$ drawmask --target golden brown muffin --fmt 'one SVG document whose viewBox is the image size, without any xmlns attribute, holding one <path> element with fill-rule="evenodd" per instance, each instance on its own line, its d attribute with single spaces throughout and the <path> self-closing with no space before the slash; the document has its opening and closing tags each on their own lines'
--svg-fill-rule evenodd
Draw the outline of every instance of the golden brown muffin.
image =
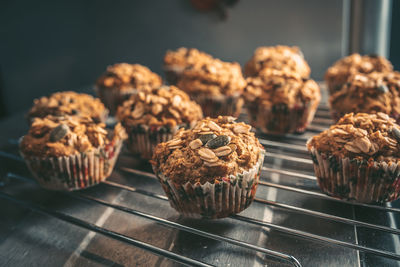
<svg viewBox="0 0 400 267">
<path fill-rule="evenodd" d="M 155 149 L 152 161 L 154 171 L 160 180 L 172 206 L 180 212 L 189 215 L 197 214 L 206 217 L 216 218 L 223 217 L 239 212 L 250 205 L 254 197 L 264 156 L 264 150 L 255 136 L 251 131 L 251 126 L 243 123 L 234 123 L 235 118 L 218 116 L 215 120 L 208 118 L 201 121 L 191 130 L 181 130 L 175 134 L 174 139 L 164 143 L 160 143 Z M 246 196 L 246 203 L 235 208 L 235 199 L 240 198 L 238 194 Z M 201 199 L 198 204 L 194 194 L 200 198 L 210 199 L 206 207 Z"/>
<path fill-rule="evenodd" d="M 131 151 L 135 153 L 140 153 L 143 158 L 151 159 L 153 147 L 160 142 L 170 139 L 175 132 L 181 127 L 188 128 L 203 117 L 200 106 L 190 99 L 188 95 L 174 86 L 164 86 L 146 91 L 142 91 L 137 94 L 132 96 L 119 107 L 116 116 L 127 130 L 129 137 L 128 145 Z"/>
<path fill-rule="evenodd" d="M 375 114 L 360 113 L 356 114 L 351 113 L 347 114 L 331 127 L 308 141 L 307 148 L 311 153 L 319 185 L 324 192 L 337 197 L 356 200 L 362 202 L 380 202 L 396 200 L 399 196 L 400 189 L 398 185 L 400 181 L 400 152 L 400 126 L 386 114 L 379 112 Z"/>
<path fill-rule="evenodd" d="M 295 46 L 291 47 L 278 45 L 279 46 L 261 47 L 257 48 L 254 53 L 252 57 L 246 64 L 244 70 L 245 76 L 249 77 L 252 76 L 257 76 L 262 69 L 269 68 L 279 70 L 287 72 L 294 72 L 298 74 L 303 78 L 309 78 L 311 70 L 309 66 L 305 60 L 303 55 L 300 49 Z"/>
<path fill-rule="evenodd" d="M 251 124 L 255 127 L 266 133 L 279 134 L 298 132 L 304 131 L 307 126 L 312 120 L 321 98 L 320 89 L 316 82 L 310 79 L 302 79 L 298 73 L 281 71 L 273 69 L 264 69 L 259 74 L 259 76 L 247 78 L 247 84 L 244 94 Z"/>
<path fill-rule="evenodd" d="M 106 72 L 97 80 L 96 85 L 98 95 L 113 115 L 116 111 L 118 106 L 131 95 L 135 93 L 139 90 L 151 89 L 162 85 L 162 80 L 160 76 L 144 66 L 137 64 L 119 63 L 107 67 Z"/>
<path fill-rule="evenodd" d="M 57 92 L 47 97 L 45 96 L 34 100 L 34 104 L 28 113 L 27 116 L 30 121 L 37 117 L 42 118 L 48 115 L 60 116 L 69 115 L 87 116 L 91 117 L 94 121 L 99 122 L 105 122 L 108 112 L 103 103 L 97 98 L 95 98 L 87 94 L 73 92 L 71 91 L 67 91 L 65 92 Z"/>
<path fill-rule="evenodd" d="M 371 113 L 372 112 L 383 112 L 398 120 L 400 112 L 400 100 L 399 96 L 400 84 L 400 72 L 388 72 L 384 73 L 380 72 L 374 72 L 369 74 L 356 74 L 350 77 L 345 85 L 341 89 L 330 96 L 329 100 L 332 111 L 332 115 L 335 120 L 337 120 L 347 113 L 354 112 L 354 113 L 361 112 Z"/>
<path fill-rule="evenodd" d="M 328 86 L 330 94 L 332 94 L 341 89 L 341 88 L 346 82 L 349 77 L 359 73 L 366 74 L 373 72 L 389 72 L 393 70 L 393 66 L 388 60 L 383 57 L 374 55 L 366 55 L 362 56 L 357 53 L 348 56 L 343 58 L 337 61 L 326 71 L 325 76 L 325 80 Z"/>
</svg>

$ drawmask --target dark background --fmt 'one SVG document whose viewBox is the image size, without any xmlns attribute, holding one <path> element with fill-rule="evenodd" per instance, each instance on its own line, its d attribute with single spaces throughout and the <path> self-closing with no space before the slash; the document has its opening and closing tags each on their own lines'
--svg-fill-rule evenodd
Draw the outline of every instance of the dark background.
<svg viewBox="0 0 400 267">
<path fill-rule="evenodd" d="M 244 64 L 257 46 L 282 44 L 289 45 L 298 45 L 303 51 L 312 69 L 313 79 L 321 80 L 327 67 L 346 53 L 346 47 L 342 40 L 344 36 L 343 0 L 328 1 L 310 0 L 305 1 L 289 0 L 280 1 L 252 0 L 240 0 L 233 6 L 226 8 L 227 17 L 224 21 L 216 12 L 200 12 L 194 9 L 189 0 L 149 1 L 88 1 L 32 1 L 0 1 L 0 88 L 0 117 L 25 110 L 30 106 L 34 98 L 61 90 L 87 90 L 108 65 L 118 62 L 140 63 L 161 74 L 162 57 L 167 49 L 175 49 L 181 46 L 196 47 L 224 60 L 235 61 Z M 392 34 L 391 59 L 398 70 L 400 66 L 399 41 L 399 2 L 394 0 Z"/>
</svg>

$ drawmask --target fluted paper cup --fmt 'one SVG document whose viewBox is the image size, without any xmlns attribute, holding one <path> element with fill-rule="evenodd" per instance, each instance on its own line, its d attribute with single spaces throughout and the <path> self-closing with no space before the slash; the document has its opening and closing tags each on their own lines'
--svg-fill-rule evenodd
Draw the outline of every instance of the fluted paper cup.
<svg viewBox="0 0 400 267">
<path fill-rule="evenodd" d="M 238 94 L 239 95 L 225 96 L 222 95 L 218 96 L 214 96 L 205 94 L 203 95 L 191 95 L 192 99 L 201 106 L 204 116 L 208 116 L 214 118 L 218 117 L 219 115 L 224 116 L 230 116 L 237 117 L 240 115 L 243 105 L 244 101 L 242 97 Z"/>
<path fill-rule="evenodd" d="M 351 159 L 347 157 L 339 157 L 318 152 L 313 146 L 310 151 L 312 159 L 314 164 L 314 168 L 318 183 L 322 191 L 329 195 L 343 199 L 350 200 L 354 200 L 361 203 L 388 202 L 398 199 L 400 195 L 400 166 L 396 163 L 387 163 L 382 161 Z"/>
<path fill-rule="evenodd" d="M 181 214 L 190 217 L 207 218 L 209 219 L 222 218 L 239 213 L 251 205 L 254 199 L 259 181 L 264 158 L 264 150 L 260 154 L 258 162 L 251 169 L 238 174 L 223 178 L 221 182 L 216 182 L 212 183 L 208 182 L 204 184 L 188 182 L 180 186 L 176 185 L 172 180 L 161 173 L 156 171 L 153 165 L 153 168 L 169 200 L 170 205 Z"/>
<path fill-rule="evenodd" d="M 98 184 L 106 179 L 111 174 L 122 146 L 123 140 L 118 139 L 105 146 L 97 148 L 91 151 L 81 153 L 68 156 L 43 158 L 26 156 L 21 151 L 21 154 L 34 177 L 43 188 L 54 190 L 70 191 L 74 190 L 83 189 Z"/>
</svg>

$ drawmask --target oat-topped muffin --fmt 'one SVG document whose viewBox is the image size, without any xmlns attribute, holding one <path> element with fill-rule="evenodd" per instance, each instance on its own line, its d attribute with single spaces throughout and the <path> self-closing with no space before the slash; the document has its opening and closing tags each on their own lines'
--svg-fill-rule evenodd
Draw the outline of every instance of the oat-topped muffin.
<svg viewBox="0 0 400 267">
<path fill-rule="evenodd" d="M 393 70 L 393 66 L 388 60 L 383 57 L 374 55 L 366 55 L 362 56 L 356 53 L 349 56 L 343 58 L 334 63 L 325 73 L 325 80 L 328 86 L 330 94 L 340 90 L 350 76 L 359 73 L 367 74 L 373 72 L 389 72 Z"/>
<path fill-rule="evenodd" d="M 178 87 L 188 93 L 192 99 L 201 105 L 205 116 L 216 117 L 219 115 L 226 115 L 239 116 L 243 103 L 241 96 L 246 83 L 242 75 L 240 65 L 237 63 L 224 62 L 220 60 L 216 59 L 204 64 L 198 68 L 191 68 L 184 71 L 181 78 L 178 83 Z"/>
<path fill-rule="evenodd" d="M 143 158 L 147 159 L 151 158 L 154 146 L 160 142 L 169 140 L 176 131 L 180 128 L 189 128 L 202 118 L 202 112 L 200 106 L 190 99 L 188 95 L 174 86 L 164 86 L 146 91 L 142 91 L 137 94 L 132 96 L 119 107 L 116 116 L 122 123 L 129 135 L 128 144 L 128 148 L 134 153 L 139 153 Z"/>
<path fill-rule="evenodd" d="M 214 60 L 212 56 L 206 53 L 197 50 L 199 49 L 182 47 L 174 51 L 170 51 L 172 50 L 167 51 L 164 57 L 163 63 L 163 67 L 166 75 L 166 78 L 169 84 L 176 84 L 185 69 L 191 68 L 195 68 L 200 66 L 207 62 Z"/>
<path fill-rule="evenodd" d="M 72 190 L 85 188 L 89 186 L 97 184 L 107 178 L 111 173 L 121 147 L 123 141 L 126 137 L 125 131 L 121 125 L 117 124 L 113 131 L 108 131 L 105 127 L 105 123 L 97 123 L 88 117 L 68 116 L 60 117 L 48 116 L 44 118 L 35 118 L 32 123 L 28 133 L 22 139 L 20 143 L 20 151 L 30 169 L 40 184 L 46 188 L 56 190 Z"/>
<path fill-rule="evenodd" d="M 28 113 L 27 116 L 30 121 L 37 117 L 42 118 L 48 115 L 60 116 L 67 115 L 72 115 L 87 116 L 91 117 L 94 121 L 99 122 L 105 122 L 108 112 L 103 103 L 97 98 L 95 98 L 87 94 L 73 92 L 71 91 L 67 91 L 65 92 L 58 92 L 51 95 L 47 97 L 45 96 L 34 100 L 34 104 Z"/>
<path fill-rule="evenodd" d="M 160 76 L 152 71 L 148 68 L 139 64 L 118 63 L 107 67 L 106 72 L 97 80 L 96 85 L 97 93 L 102 100 L 113 115 L 116 111 L 117 107 L 132 94 L 137 93 L 138 90 L 158 87 L 162 85 L 162 80 Z"/>
<path fill-rule="evenodd" d="M 264 156 L 264 150 L 257 139 L 251 131 L 251 126 L 243 123 L 234 123 L 235 118 L 218 116 L 215 120 L 208 118 L 201 121 L 191 130 L 181 130 L 175 134 L 174 139 L 158 145 L 154 152 L 152 163 L 154 171 L 162 184 L 172 206 L 179 211 L 187 215 L 198 215 L 211 218 L 224 217 L 242 211 L 250 205 L 254 197 Z"/>
<path fill-rule="evenodd" d="M 398 198 L 400 190 L 399 184 L 400 180 L 400 126 L 386 114 L 379 112 L 375 114 L 359 113 L 355 115 L 353 113 L 347 114 L 327 130 L 309 140 L 306 146 L 311 153 L 318 182 L 322 190 L 331 195 L 343 198 L 356 200 L 360 202 L 375 202 L 392 201 Z"/>
<path fill-rule="evenodd" d="M 345 114 L 352 112 L 365 112 L 369 113 L 374 112 L 384 112 L 399 121 L 400 107 L 400 72 L 387 72 L 385 73 L 375 72 L 368 74 L 356 74 L 350 77 L 342 89 L 330 96 L 329 101 L 331 106 L 333 119 L 337 120 Z"/>
<path fill-rule="evenodd" d="M 244 72 L 247 77 L 252 76 L 257 76 L 259 72 L 266 68 L 270 68 L 278 70 L 290 72 L 294 72 L 298 74 L 303 78 L 308 78 L 310 75 L 310 68 L 305 60 L 303 55 L 301 51 L 298 47 L 292 46 L 294 47 L 285 46 L 277 45 L 279 46 L 264 47 L 260 47 L 256 49 L 251 59 L 246 63 L 245 67 Z"/>
<path fill-rule="evenodd" d="M 244 96 L 251 124 L 255 127 L 266 133 L 275 134 L 281 134 L 297 132 L 302 132 L 312 120 L 321 98 L 319 87 L 315 81 L 301 78 L 299 74 L 292 72 L 288 72 L 271 69 L 264 69 L 258 74 L 260 76 L 247 78 L 247 85 L 245 89 Z"/>
</svg>

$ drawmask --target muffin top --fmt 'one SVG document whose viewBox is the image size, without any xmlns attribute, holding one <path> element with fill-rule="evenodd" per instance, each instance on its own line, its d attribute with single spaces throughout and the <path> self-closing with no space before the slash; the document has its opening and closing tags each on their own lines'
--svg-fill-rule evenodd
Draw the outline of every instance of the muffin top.
<svg viewBox="0 0 400 267">
<path fill-rule="evenodd" d="M 42 118 L 48 115 L 60 116 L 67 115 L 71 115 L 88 116 L 92 118 L 96 121 L 100 121 L 104 118 L 107 113 L 107 111 L 103 103 L 97 98 L 92 97 L 91 95 L 69 91 L 64 92 L 58 92 L 51 95 L 47 97 L 45 96 L 34 100 L 34 105 L 30 110 L 27 115 L 30 118 L 38 117 Z"/>
<path fill-rule="evenodd" d="M 393 70 L 393 66 L 388 60 L 383 57 L 374 55 L 366 55 L 362 56 L 357 53 L 348 56 L 343 58 L 337 61 L 326 71 L 325 76 L 325 80 L 335 85 L 338 85 L 337 88 L 331 88 L 335 91 L 340 89 L 340 85 L 346 82 L 347 78 L 354 74 L 361 73 L 367 74 L 375 71 L 378 72 L 385 72 Z"/>
<path fill-rule="evenodd" d="M 142 91 L 137 94 L 133 95 L 121 105 L 118 109 L 116 116 L 122 123 L 125 127 L 137 125 L 156 126 L 167 126 L 172 127 L 185 124 L 186 125 L 190 124 L 203 118 L 201 107 L 193 101 L 191 101 L 188 95 L 174 86 L 161 86 L 163 87 L 156 88 L 146 91 Z"/>
<path fill-rule="evenodd" d="M 352 113 L 347 114 L 338 121 L 338 123 L 316 136 L 309 140 L 307 144 L 309 151 L 314 147 L 318 151 L 322 153 L 332 154 L 336 156 L 363 159 L 372 159 L 381 161 L 383 160 L 388 161 L 393 160 L 398 161 L 400 155 L 399 151 L 400 147 L 400 126 L 396 124 L 394 119 L 391 118 L 386 114 L 379 112 L 375 114 L 360 113 L 356 114 Z"/>
<path fill-rule="evenodd" d="M 138 89 L 150 87 L 150 88 L 157 87 L 162 85 L 162 81 L 161 77 L 157 74 L 153 72 L 148 68 L 139 64 L 118 63 L 107 67 L 106 72 L 98 79 L 96 83 L 99 88 L 112 89 L 118 89 L 122 91 L 128 91 L 134 89 Z"/>
<path fill-rule="evenodd" d="M 305 78 L 309 78 L 311 70 L 309 66 L 305 60 L 303 55 L 300 49 L 296 46 L 290 47 L 277 45 L 279 46 L 263 47 L 258 47 L 255 51 L 251 59 L 246 63 L 244 71 L 245 76 L 257 76 L 260 71 L 266 68 L 270 68 L 285 71 L 298 73 L 301 77 Z"/>
<path fill-rule="evenodd" d="M 400 72 L 388 72 L 384 73 L 378 72 L 374 72 L 369 74 L 356 74 L 350 77 L 345 85 L 337 92 L 330 96 L 329 101 L 332 108 L 337 111 L 343 114 L 353 112 L 365 112 L 369 113 L 374 112 L 382 112 L 395 117 L 400 113 L 400 100 L 399 96 L 400 84 Z"/>
<path fill-rule="evenodd" d="M 241 94 L 246 84 L 242 74 L 240 65 L 237 63 L 224 62 L 218 59 L 215 59 L 204 64 L 197 68 L 191 68 L 187 69 L 183 72 L 182 76 L 178 82 L 177 86 L 191 95 L 194 94 L 207 94 L 215 96 L 227 95 L 228 96 Z"/>
<path fill-rule="evenodd" d="M 235 118 L 227 116 L 220 116 L 215 119 L 207 118 L 198 122 L 192 130 L 181 130 L 176 133 L 173 140 L 163 143 L 158 144 L 154 151 L 152 163 L 156 172 L 160 172 L 177 184 L 183 184 L 187 182 L 195 183 L 199 182 L 203 184 L 207 182 L 213 183 L 231 175 L 235 175 L 248 170 L 254 166 L 257 162 L 263 149 L 254 133 L 250 132 L 252 126 L 242 123 L 234 123 Z"/>
<path fill-rule="evenodd" d="M 214 60 L 212 56 L 204 52 L 197 50 L 199 49 L 182 47 L 174 51 L 170 51 L 172 50 L 167 51 L 164 57 L 164 66 L 169 67 L 176 68 L 182 70 L 191 67 L 204 64 L 206 62 Z"/>
<path fill-rule="evenodd" d="M 295 105 L 313 100 L 319 101 L 321 97 L 319 87 L 316 82 L 310 79 L 304 79 L 297 73 L 271 69 L 263 69 L 257 77 L 250 77 L 246 79 L 247 85 L 243 94 L 247 102 L 255 102 L 259 105 L 267 106 L 271 106 L 277 103 L 284 103 L 291 107 L 295 106 Z"/>
<path fill-rule="evenodd" d="M 35 118 L 27 134 L 22 139 L 20 146 L 21 151 L 25 156 L 44 157 L 56 157 L 67 156 L 92 150 L 106 145 L 121 139 L 125 139 L 126 135 L 125 131 L 121 125 L 117 124 L 114 129 L 113 134 L 109 134 L 106 129 L 104 123 L 96 123 L 89 117 L 66 116 L 62 117 L 49 116 L 42 118 Z"/>
</svg>

